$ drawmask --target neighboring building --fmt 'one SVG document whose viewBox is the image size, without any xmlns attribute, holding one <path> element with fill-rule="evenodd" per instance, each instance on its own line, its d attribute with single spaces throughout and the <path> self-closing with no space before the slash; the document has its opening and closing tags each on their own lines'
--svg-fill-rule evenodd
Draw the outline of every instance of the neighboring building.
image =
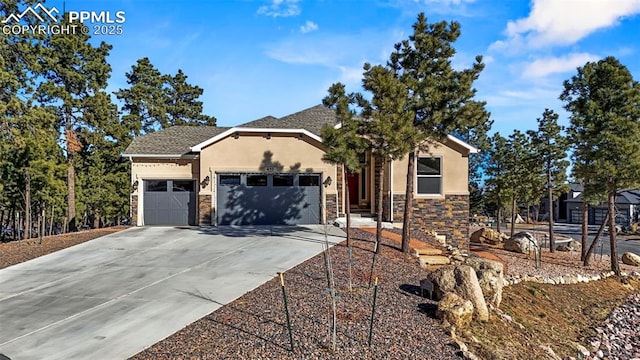
<svg viewBox="0 0 640 360">
<path fill-rule="evenodd" d="M 617 212 L 616 217 L 616 223 L 626 227 L 630 226 L 633 222 L 640 222 L 640 189 L 625 189 L 618 192 L 615 200 Z M 582 209 L 583 189 L 581 185 L 571 184 L 571 189 L 567 195 L 567 199 L 565 200 L 567 221 L 570 223 L 578 224 L 582 222 Z M 604 202 L 594 206 L 589 206 L 588 213 L 588 224 L 593 225 L 599 225 L 603 222 L 607 212 L 607 204 Z"/>
<path fill-rule="evenodd" d="M 123 155 L 131 160 L 132 172 L 131 214 L 133 223 L 139 225 L 202 225 L 316 224 L 324 223 L 344 214 L 346 180 L 339 168 L 321 160 L 327 149 L 322 142 L 319 131 L 325 126 L 337 126 L 334 110 L 319 105 L 278 119 L 270 116 L 235 127 L 200 127 L 177 126 L 135 138 Z M 446 143 L 431 147 L 431 154 L 421 152 L 416 162 L 414 205 L 414 223 L 416 228 L 436 231 L 454 242 L 468 242 L 469 195 L 468 190 L 468 155 L 478 150 L 450 135 Z M 385 221 L 402 222 L 406 181 L 407 157 L 387 165 L 383 182 Z M 375 213 L 375 159 L 368 153 L 362 155 L 362 171 L 349 175 L 349 194 L 353 210 Z"/>
</svg>

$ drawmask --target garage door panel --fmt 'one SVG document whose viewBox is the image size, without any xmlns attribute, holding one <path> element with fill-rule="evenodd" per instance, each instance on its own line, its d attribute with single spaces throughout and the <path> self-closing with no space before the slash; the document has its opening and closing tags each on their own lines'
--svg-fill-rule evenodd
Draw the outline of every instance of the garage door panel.
<svg viewBox="0 0 640 360">
<path fill-rule="evenodd" d="M 195 225 L 196 213 L 196 199 L 194 190 L 195 186 L 193 180 L 151 180 L 146 182 L 146 189 L 152 189 L 144 192 L 144 219 L 146 225 Z M 167 183 L 166 187 L 163 183 Z"/>
<path fill-rule="evenodd" d="M 292 175 L 278 175 L 277 179 L 272 178 L 267 182 L 267 186 L 246 186 L 245 183 L 238 185 L 229 180 L 229 175 L 220 175 L 222 180 L 218 182 L 217 191 L 217 202 L 218 224 L 223 225 L 283 225 L 306 224 L 316 224 L 320 222 L 319 200 L 320 191 L 319 186 L 286 186 L 292 183 L 285 178 L 294 176 Z M 249 175 L 251 181 L 255 180 L 256 175 Z"/>
</svg>

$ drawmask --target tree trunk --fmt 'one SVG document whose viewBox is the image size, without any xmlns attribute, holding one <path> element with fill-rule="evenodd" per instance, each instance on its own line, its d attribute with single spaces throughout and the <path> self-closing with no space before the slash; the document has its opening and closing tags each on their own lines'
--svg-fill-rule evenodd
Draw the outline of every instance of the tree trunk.
<svg viewBox="0 0 640 360">
<path fill-rule="evenodd" d="M 49 226 L 49 235 L 52 235 L 54 219 L 55 209 L 55 205 L 52 205 L 51 210 L 51 214 Z"/>
<path fill-rule="evenodd" d="M 70 232 L 74 232 L 77 230 L 76 217 L 75 190 L 75 169 L 71 158 L 71 154 L 69 154 L 69 159 L 67 171 L 67 230 Z"/>
<path fill-rule="evenodd" d="M 93 229 L 96 229 L 100 228 L 100 215 L 99 211 L 95 211 L 94 217 L 93 220 Z"/>
<path fill-rule="evenodd" d="M 500 233 L 502 211 L 502 205 L 500 200 L 498 200 L 497 208 L 496 223 L 496 230 Z"/>
<path fill-rule="evenodd" d="M 43 239 L 46 227 L 46 204 L 42 204 L 41 208 L 41 212 L 40 219 L 41 217 L 41 222 L 39 225 L 39 234 L 40 244 L 42 243 L 42 239 Z"/>
<path fill-rule="evenodd" d="M 514 195 L 512 199 L 511 210 L 512 210 L 511 219 L 510 235 L 512 238 L 515 233 L 515 229 L 516 215 L 517 215 L 516 210 L 517 201 L 515 196 Z"/>
<path fill-rule="evenodd" d="M 607 212 L 604 219 L 602 224 L 601 224 L 597 233 L 595 237 L 584 256 L 583 263 L 584 266 L 588 266 L 590 261 L 590 258 L 599 238 L 601 236 L 605 226 L 608 221 L 610 215 L 608 211 Z"/>
<path fill-rule="evenodd" d="M 553 198 L 553 195 L 551 183 L 551 165 L 548 161 L 547 166 L 547 190 L 548 190 L 547 194 L 549 207 L 548 212 L 549 241 L 550 251 L 551 253 L 555 252 L 554 224 Z"/>
<path fill-rule="evenodd" d="M 416 153 L 415 151 L 411 151 L 408 155 L 408 162 L 405 194 L 404 213 L 402 235 L 402 251 L 407 254 L 410 250 L 411 226 L 413 211 L 413 197 L 414 177 L 414 173 Z"/>
<path fill-rule="evenodd" d="M 377 196 L 378 200 L 377 205 L 377 214 L 376 235 L 376 239 L 375 252 L 379 253 L 380 249 L 382 226 L 383 204 L 383 198 L 384 190 L 383 192 L 384 178 L 384 167 L 386 162 L 384 158 L 380 158 L 381 163 L 377 172 L 377 176 L 379 180 L 378 192 Z"/>
<path fill-rule="evenodd" d="M 620 276 L 620 269 L 617 257 L 616 227 L 615 216 L 615 199 L 616 189 L 611 190 L 611 188 L 608 193 L 608 210 L 610 215 L 609 218 L 609 235 L 610 239 L 611 259 L 611 270 L 615 272 L 616 275 Z"/>
<path fill-rule="evenodd" d="M 528 203 L 527 202 L 526 209 L 526 222 L 528 225 L 531 221 L 530 214 L 531 213 L 530 209 L 531 205 Z"/>
<path fill-rule="evenodd" d="M 346 166 L 343 165 L 343 176 L 345 180 L 345 200 L 346 230 L 346 243 L 348 248 L 350 248 L 350 233 L 351 221 L 350 217 L 351 213 L 350 208 L 350 202 L 349 181 L 348 172 Z"/>
<path fill-rule="evenodd" d="M 16 212 L 17 214 L 16 208 L 15 201 L 12 205 L 11 210 L 11 216 L 12 230 L 11 237 L 13 241 L 17 240 L 17 225 Z"/>
<path fill-rule="evenodd" d="M 582 209 L 581 207 L 582 212 L 581 233 L 581 260 L 585 262 L 586 256 L 586 249 L 588 241 L 588 204 L 583 194 Z"/>
<path fill-rule="evenodd" d="M 29 172 L 25 172 L 25 207 L 24 226 L 23 239 L 30 239 L 31 237 L 31 195 L 31 180 Z"/>
<path fill-rule="evenodd" d="M 5 238 L 5 230 L 4 232 L 5 227 L 4 220 L 5 214 L 5 210 L 0 210 L 0 242 L 4 242 Z"/>
</svg>

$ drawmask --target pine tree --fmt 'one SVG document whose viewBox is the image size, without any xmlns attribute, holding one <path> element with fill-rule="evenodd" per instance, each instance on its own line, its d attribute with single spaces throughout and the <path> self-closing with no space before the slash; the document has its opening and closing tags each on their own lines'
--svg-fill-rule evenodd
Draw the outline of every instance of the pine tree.
<svg viewBox="0 0 640 360">
<path fill-rule="evenodd" d="M 606 190 L 609 215 L 609 234 L 611 254 L 611 268 L 617 275 L 621 271 L 618 263 L 615 224 L 615 199 L 617 190 L 640 185 L 640 85 L 632 76 L 628 69 L 613 57 L 608 57 L 597 62 L 589 62 L 577 69 L 577 74 L 564 82 L 564 90 L 560 96 L 561 100 L 565 102 L 565 109 L 571 113 L 569 133 L 577 168 L 576 174 L 585 182 L 585 190 L 589 189 L 592 194 Z"/>
<path fill-rule="evenodd" d="M 95 95 L 99 91 L 105 89 L 110 75 L 111 66 L 105 61 L 112 46 L 102 42 L 95 48 L 89 41 L 90 36 L 77 32 L 51 35 L 44 43 L 44 50 L 40 63 L 44 79 L 38 87 L 38 100 L 42 103 L 52 105 L 60 104 L 57 114 L 59 124 L 60 134 L 65 140 L 64 149 L 67 162 L 67 226 L 69 231 L 75 231 L 77 226 L 76 211 L 76 154 L 82 150 L 82 144 L 78 138 L 78 132 L 83 128 L 91 127 L 84 117 L 84 109 L 89 98 Z M 62 25 L 71 24 L 66 13 L 62 21 Z"/>
<path fill-rule="evenodd" d="M 377 215 L 376 252 L 379 252 L 382 227 L 384 168 L 389 162 L 401 158 L 413 149 L 412 145 L 416 143 L 419 134 L 412 125 L 415 115 L 410 109 L 408 101 L 408 89 L 400 80 L 394 70 L 379 65 L 375 66 L 365 63 L 364 70 L 363 88 L 371 93 L 371 101 L 367 101 L 361 95 L 358 100 L 360 105 L 364 110 L 362 117 L 368 120 L 364 122 L 365 128 L 365 136 L 368 141 L 371 152 L 379 163 L 377 167 L 378 188 L 377 193 Z M 403 251 L 408 252 L 408 241 L 405 247 L 403 242 Z"/>
<path fill-rule="evenodd" d="M 121 89 L 114 93 L 116 97 L 124 102 L 122 109 L 124 113 L 122 120 L 125 125 L 130 128 L 135 136 L 176 125 L 204 125 L 215 126 L 216 118 L 203 114 L 203 103 L 197 99 L 203 94 L 203 89 L 187 83 L 187 77 L 180 69 L 175 76 L 164 75 L 154 67 L 147 57 L 137 60 L 137 64 L 132 66 L 132 71 L 125 74 L 130 88 Z"/>
<path fill-rule="evenodd" d="M 566 191 L 566 173 L 569 163 L 566 159 L 566 152 L 568 148 L 568 143 L 565 137 L 561 134 L 563 127 L 558 124 L 558 116 L 553 110 L 545 109 L 541 118 L 537 118 L 538 126 L 537 132 L 529 132 L 532 139 L 532 144 L 535 149 L 536 157 L 543 165 L 544 169 L 545 185 L 547 193 L 549 232 L 549 240 L 550 252 L 555 252 L 554 222 L 555 216 L 553 206 L 554 199 L 562 192 Z"/>
<path fill-rule="evenodd" d="M 335 83 L 328 90 L 329 94 L 322 100 L 324 105 L 335 110 L 340 127 L 337 128 L 329 126 L 322 129 L 321 135 L 323 143 L 330 148 L 323 156 L 323 160 L 329 163 L 342 166 L 343 178 L 348 180 L 347 173 L 359 170 L 361 166 L 358 156 L 366 150 L 367 142 L 359 133 L 361 126 L 361 122 L 356 117 L 350 106 L 355 104 L 355 98 L 354 94 L 347 94 L 344 85 L 340 83 Z M 345 189 L 345 212 L 347 221 L 346 228 L 346 236 L 347 246 L 350 247 L 350 203 L 349 188 L 348 183 Z"/>
<path fill-rule="evenodd" d="M 416 150 L 419 145 L 445 141 L 448 134 L 459 131 L 464 133 L 466 129 L 472 128 L 488 121 L 488 114 L 484 109 L 484 103 L 471 101 L 477 92 L 472 85 L 484 67 L 481 56 L 477 56 L 471 68 L 458 71 L 454 70 L 450 62 L 456 52 L 452 45 L 460 35 L 460 25 L 456 22 L 441 22 L 429 24 L 424 14 L 420 13 L 413 27 L 413 34 L 407 39 L 395 45 L 395 50 L 391 55 L 388 65 L 393 69 L 402 83 L 406 86 L 408 99 L 407 109 L 414 113 L 413 123 L 420 135 L 415 142 L 409 144 L 412 149 L 408 154 L 407 184 L 405 198 L 402 241 L 405 251 L 409 250 L 410 231 L 413 205 L 413 190 Z"/>
</svg>

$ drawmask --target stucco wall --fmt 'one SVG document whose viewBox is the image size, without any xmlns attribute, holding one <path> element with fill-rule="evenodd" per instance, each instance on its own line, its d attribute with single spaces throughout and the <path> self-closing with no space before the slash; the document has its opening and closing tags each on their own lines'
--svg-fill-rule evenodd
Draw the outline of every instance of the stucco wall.
<svg viewBox="0 0 640 360">
<path fill-rule="evenodd" d="M 468 195 L 468 157 L 463 155 L 464 151 L 456 144 L 448 141 L 446 145 L 432 146 L 429 152 L 424 151 L 419 153 L 419 156 L 429 157 L 430 156 L 442 158 L 441 167 L 442 165 L 443 195 Z M 393 162 L 393 184 L 394 194 L 404 194 L 406 187 L 406 175 L 408 160 L 408 155 L 403 158 Z M 433 198 L 433 195 L 419 195 L 415 194 L 415 188 L 416 184 L 414 179 L 414 195 L 417 197 Z"/>
<path fill-rule="evenodd" d="M 325 195 L 320 197 L 326 200 L 326 195 L 335 194 L 337 181 L 336 167 L 321 160 L 324 153 L 323 144 L 303 135 L 302 139 L 296 134 L 284 134 L 276 133 L 267 138 L 265 134 L 255 133 L 240 133 L 238 137 L 230 136 L 219 141 L 203 149 L 200 155 L 201 166 L 200 181 L 209 175 L 210 183 L 206 188 L 200 188 L 200 194 L 212 194 L 213 215 L 217 200 L 215 192 L 216 186 L 217 172 L 238 172 L 321 173 L 323 182 L 330 175 L 332 179 L 332 185 L 326 188 L 322 185 L 322 191 Z M 337 212 L 336 209 L 329 212 Z"/>
</svg>

